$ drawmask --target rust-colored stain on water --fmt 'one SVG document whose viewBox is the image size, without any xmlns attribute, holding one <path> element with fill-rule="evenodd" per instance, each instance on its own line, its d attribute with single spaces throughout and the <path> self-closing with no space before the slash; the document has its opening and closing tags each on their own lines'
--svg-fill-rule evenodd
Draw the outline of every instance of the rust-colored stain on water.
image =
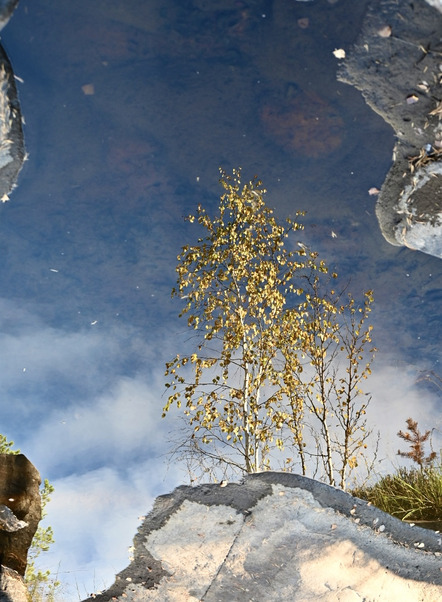
<svg viewBox="0 0 442 602">
<path fill-rule="evenodd" d="M 313 158 L 318 158 L 333 151 L 341 145 L 344 127 L 344 122 L 336 109 L 318 95 L 312 92 L 298 94 L 292 98 L 267 102 L 261 107 L 260 116 L 266 133 L 276 143 L 289 152 L 295 152 Z"/>
</svg>

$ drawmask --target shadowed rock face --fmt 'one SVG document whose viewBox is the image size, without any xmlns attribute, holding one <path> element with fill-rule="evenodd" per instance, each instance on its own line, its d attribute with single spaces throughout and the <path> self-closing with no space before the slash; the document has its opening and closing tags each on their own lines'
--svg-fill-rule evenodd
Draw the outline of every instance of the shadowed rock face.
<svg viewBox="0 0 442 602">
<path fill-rule="evenodd" d="M 6 454 L 0 454 L 0 511 L 0 565 L 14 570 L 20 575 L 24 575 L 27 563 L 27 553 L 41 517 L 41 502 L 39 488 L 41 481 L 39 473 L 33 465 L 23 454 L 16 455 Z M 10 515 L 5 519 L 7 512 L 3 506 L 11 510 L 15 519 Z"/>
<path fill-rule="evenodd" d="M 0 0 L 0 30 L 6 25 L 13 13 L 18 4 L 19 0 Z"/>
<path fill-rule="evenodd" d="M 248 476 L 240 483 L 202 485 L 197 487 L 180 486 L 171 494 L 159 497 L 134 539 L 134 558 L 130 566 L 118 575 L 113 586 L 105 592 L 93 595 L 88 601 L 169 601 L 242 602 L 252 600 L 271 602 L 317 600 L 332 602 L 339 600 L 418 600 L 426 602 L 442 599 L 442 574 L 440 570 L 441 536 L 434 532 L 405 524 L 361 500 L 323 483 L 294 474 L 267 472 Z"/>
<path fill-rule="evenodd" d="M 8 57 L 0 45 L 0 202 L 4 202 L 9 200 L 8 196 L 10 192 L 14 187 L 25 157 L 25 151 L 22 124 L 22 118 L 14 79 L 14 75 Z"/>
<path fill-rule="evenodd" d="M 23 579 L 17 572 L 2 566 L 0 577 L 0 602 L 30 602 L 30 599 L 28 591 Z"/>
<path fill-rule="evenodd" d="M 436 9 L 423 0 L 399 3 L 388 0 L 374 0 L 369 6 L 360 37 L 341 67 L 338 78 L 360 90 L 368 105 L 393 127 L 397 138 L 393 156 L 393 164 L 387 176 L 378 198 L 376 213 L 383 234 L 387 241 L 396 246 L 405 246 L 442 258 L 442 108 L 441 85 L 442 81 L 440 47 L 440 33 L 442 29 L 441 2 L 432 2 Z"/>
<path fill-rule="evenodd" d="M 9 193 L 14 187 L 25 157 L 25 151 L 22 124 L 22 117 L 13 72 L 8 57 L 0 45 L 0 202 L 4 203 L 9 200 Z M 6 25 L 19 1 L 17 0 L 0 0 L 0 30 Z"/>
</svg>

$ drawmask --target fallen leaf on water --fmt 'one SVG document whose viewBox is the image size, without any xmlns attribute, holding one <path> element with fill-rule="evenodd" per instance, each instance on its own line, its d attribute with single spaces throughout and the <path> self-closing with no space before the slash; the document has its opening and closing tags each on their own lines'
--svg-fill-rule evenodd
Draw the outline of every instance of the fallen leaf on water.
<svg viewBox="0 0 442 602">
<path fill-rule="evenodd" d="M 333 54 L 336 58 L 340 59 L 344 59 L 346 55 L 345 50 L 343 49 L 335 49 L 334 51 L 333 49 Z"/>
<path fill-rule="evenodd" d="M 302 29 L 307 29 L 309 26 L 309 19 L 307 18 L 299 18 L 297 22 L 299 27 Z"/>
<path fill-rule="evenodd" d="M 377 34 L 381 37 L 385 38 L 390 37 L 392 33 L 392 28 L 388 24 L 377 31 Z"/>
<path fill-rule="evenodd" d="M 410 94 L 412 95 L 407 96 L 406 100 L 407 104 L 413 104 L 418 102 L 419 100 L 418 96 L 414 94 Z"/>
<path fill-rule="evenodd" d="M 94 95 L 95 91 L 94 88 L 94 84 L 86 84 L 82 86 L 82 90 L 85 95 Z"/>
<path fill-rule="evenodd" d="M 428 92 L 430 89 L 429 83 L 424 80 L 417 84 L 417 87 L 421 90 L 425 92 Z"/>
</svg>

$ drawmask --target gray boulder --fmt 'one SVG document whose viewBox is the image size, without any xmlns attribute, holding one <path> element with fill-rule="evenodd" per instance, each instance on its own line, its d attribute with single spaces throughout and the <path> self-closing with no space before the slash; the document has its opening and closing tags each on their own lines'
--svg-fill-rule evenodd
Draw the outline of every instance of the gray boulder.
<svg viewBox="0 0 442 602">
<path fill-rule="evenodd" d="M 293 474 L 268 472 L 249 476 L 240 483 L 177 488 L 172 494 L 159 497 L 134 539 L 134 558 L 130 565 L 117 576 L 115 582 L 106 592 L 93 594 L 87 601 L 194 601 L 219 602 L 319 600 L 329 602 L 340 600 L 416 600 L 432 602 L 442 599 L 441 534 L 403 523 L 347 493 L 311 479 Z"/>
<path fill-rule="evenodd" d="M 338 73 L 338 78 L 360 90 L 368 105 L 391 125 L 397 138 L 393 154 L 393 163 L 378 197 L 376 212 L 383 235 L 392 245 L 405 246 L 442 258 L 442 98 L 440 93 L 442 80 L 440 48 L 440 33 L 442 29 L 442 14 L 423 0 L 399 3 L 388 0 L 374 0 L 369 6 L 364 21 L 362 32 L 355 45 L 348 54 Z"/>
<path fill-rule="evenodd" d="M 19 2 L 19 0 L 0 0 L 0 31 L 7 24 Z"/>
<path fill-rule="evenodd" d="M 10 62 L 3 48 L 0 45 L 0 202 L 4 203 L 9 200 L 9 194 L 14 187 L 26 156 L 25 151 L 22 123 L 22 118 L 14 76 Z M 19 1 L 17 0 L 0 0 L 0 30 L 6 25 Z"/>
</svg>

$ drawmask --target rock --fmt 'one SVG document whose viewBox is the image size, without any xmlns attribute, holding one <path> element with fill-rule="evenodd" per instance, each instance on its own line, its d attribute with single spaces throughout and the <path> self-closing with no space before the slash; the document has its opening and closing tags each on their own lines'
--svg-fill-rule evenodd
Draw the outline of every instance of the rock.
<svg viewBox="0 0 442 602">
<path fill-rule="evenodd" d="M 435 8 L 442 12 L 442 0 L 426 0 L 426 2 Z"/>
<path fill-rule="evenodd" d="M 0 504 L 0 530 L 11 532 L 15 532 L 29 525 L 24 521 L 19 520 L 11 510 L 6 506 Z"/>
<path fill-rule="evenodd" d="M 0 574 L 0 602 L 30 602 L 30 599 L 28 591 L 23 579 L 17 572 L 2 566 Z"/>
<path fill-rule="evenodd" d="M 0 202 L 5 202 L 9 200 L 9 193 L 14 187 L 25 158 L 25 150 L 22 123 L 22 117 L 13 72 L 8 57 L 0 45 Z M 0 30 L 6 25 L 19 0 L 0 0 Z"/>
<path fill-rule="evenodd" d="M 14 11 L 18 4 L 19 0 L 0 0 L 0 31 L 7 24 Z"/>
<path fill-rule="evenodd" d="M 409 184 L 402 189 L 396 209 L 397 215 L 402 215 L 402 219 L 393 227 L 396 240 L 408 247 L 442 258 L 442 160 L 427 165 L 416 171 Z"/>
<path fill-rule="evenodd" d="M 87 601 L 179 601 L 232 602 L 249 600 L 282 601 L 322 600 L 328 602 L 339 600 L 418 600 L 426 602 L 442 599 L 442 574 L 440 570 L 441 534 L 405 524 L 345 492 L 311 479 L 292 474 L 267 472 L 246 477 L 242 483 L 178 487 L 172 494 L 159 497 L 134 539 L 134 558 L 130 565 L 117 576 L 114 584 L 105 592 L 92 595 Z"/>
<path fill-rule="evenodd" d="M 41 517 L 41 502 L 39 488 L 41 481 L 39 473 L 30 461 L 22 454 L 17 455 L 9 454 L 0 454 L 0 508 L 5 507 L 9 509 L 9 513 L 3 509 L 0 518 L 3 518 L 3 525 L 0 529 L 0 564 L 15 571 L 22 577 L 25 573 L 27 562 L 27 553 Z"/>
<path fill-rule="evenodd" d="M 338 78 L 360 90 L 368 105 L 391 125 L 397 137 L 393 155 L 393 164 L 378 197 L 376 212 L 383 235 L 392 245 L 405 246 L 442 258 L 442 137 L 441 56 L 439 51 L 442 14 L 423 0 L 398 4 L 389 0 L 374 0 L 370 5 L 365 18 L 361 35 L 339 70 Z"/>
</svg>

